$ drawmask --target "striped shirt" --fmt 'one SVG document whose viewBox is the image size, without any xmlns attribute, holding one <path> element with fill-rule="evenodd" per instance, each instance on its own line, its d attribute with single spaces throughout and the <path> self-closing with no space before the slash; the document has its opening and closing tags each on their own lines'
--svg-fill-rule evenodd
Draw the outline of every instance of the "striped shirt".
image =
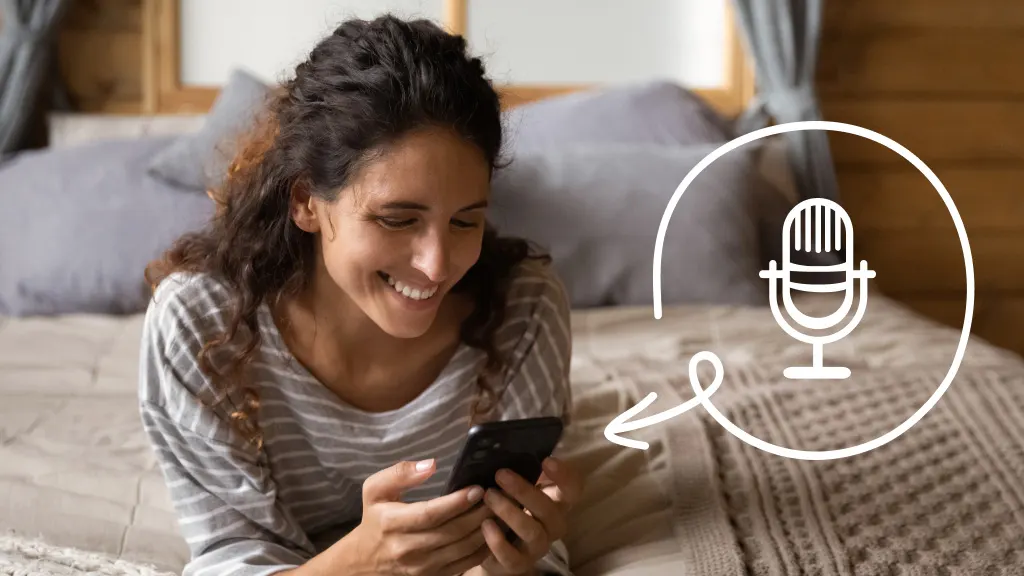
<svg viewBox="0 0 1024 576">
<path fill-rule="evenodd" d="M 429 388 L 403 407 L 385 412 L 366 412 L 342 401 L 311 375 L 288 351 L 265 303 L 258 314 L 262 344 L 246 373 L 259 395 L 258 421 L 264 440 L 264 452 L 258 453 L 230 423 L 230 406 L 241 406 L 241 391 L 233 391 L 226 401 L 211 408 L 215 387 L 200 370 L 197 358 L 204 343 L 225 331 L 231 303 L 228 290 L 209 276 L 176 273 L 160 284 L 147 310 L 141 348 L 139 395 L 142 422 L 160 465 L 192 558 L 183 571 L 185 576 L 266 575 L 298 566 L 330 546 L 360 522 L 362 510 L 361 485 L 367 477 L 402 460 L 436 459 L 437 471 L 428 481 L 405 494 L 401 500 L 409 503 L 440 496 L 470 426 L 471 403 L 477 386 L 476 377 L 486 362 L 485 352 L 462 344 Z M 568 379 L 571 348 L 569 307 L 564 287 L 548 265 L 529 260 L 519 266 L 509 292 L 504 323 L 497 331 L 497 348 L 511 360 L 502 380 L 505 387 L 494 419 L 563 416 L 571 401 Z M 543 572 L 570 575 L 565 545 L 557 541 L 537 567 Z"/>
</svg>

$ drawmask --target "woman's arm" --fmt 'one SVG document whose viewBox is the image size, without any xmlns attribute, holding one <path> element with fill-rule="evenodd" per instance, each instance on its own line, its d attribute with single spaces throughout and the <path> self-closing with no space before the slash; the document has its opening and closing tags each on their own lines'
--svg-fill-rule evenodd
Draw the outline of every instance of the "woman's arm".
<svg viewBox="0 0 1024 576">
<path fill-rule="evenodd" d="M 567 426 L 571 423 L 572 400 L 570 381 L 570 368 L 572 352 L 571 308 L 566 290 L 551 266 L 529 263 L 523 267 L 524 273 L 514 281 L 509 293 L 507 317 L 516 329 L 503 334 L 505 342 L 499 342 L 499 349 L 511 348 L 510 364 L 505 375 L 505 389 L 501 404 L 502 411 L 507 417 L 524 418 L 543 416 L 561 417 Z M 534 566 L 534 574 L 572 576 L 567 549 L 560 539 L 552 543 L 550 551 Z M 481 576 L 487 575 L 483 568 L 479 568 Z"/>
<path fill-rule="evenodd" d="M 199 409 L 183 409 L 175 416 L 164 406 L 142 401 L 140 407 L 143 424 L 160 465 L 178 516 L 179 528 L 191 551 L 191 559 L 184 571 L 184 575 L 197 576 L 228 574 L 264 576 L 302 565 L 310 556 L 303 533 L 278 510 L 271 495 L 266 493 L 266 480 L 251 456 L 234 446 L 222 443 L 182 425 L 181 422 L 208 419 Z"/>
<path fill-rule="evenodd" d="M 192 555 L 183 572 L 188 576 L 214 576 L 231 575 L 264 576 L 303 566 L 316 552 L 301 528 L 276 502 L 276 489 L 265 463 L 261 461 L 254 447 L 233 430 L 226 418 L 201 400 L 212 398 L 213 388 L 197 364 L 198 351 L 209 334 L 209 325 L 201 323 L 217 313 L 215 299 L 196 288 L 161 288 L 146 315 L 141 345 L 139 397 L 141 421 L 161 469 L 178 518 L 180 531 Z"/>
</svg>

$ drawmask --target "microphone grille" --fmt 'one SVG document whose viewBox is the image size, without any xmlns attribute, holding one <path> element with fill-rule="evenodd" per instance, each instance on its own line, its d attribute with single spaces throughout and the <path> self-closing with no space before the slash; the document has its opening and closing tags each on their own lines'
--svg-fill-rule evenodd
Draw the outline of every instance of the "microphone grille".
<svg viewBox="0 0 1024 576">
<path fill-rule="evenodd" d="M 838 204 L 828 199 L 814 198 L 802 202 L 791 210 L 785 221 L 783 233 L 787 255 L 790 250 L 797 252 L 841 252 L 846 245 L 848 251 L 852 247 L 853 235 L 852 224 L 846 211 Z"/>
</svg>

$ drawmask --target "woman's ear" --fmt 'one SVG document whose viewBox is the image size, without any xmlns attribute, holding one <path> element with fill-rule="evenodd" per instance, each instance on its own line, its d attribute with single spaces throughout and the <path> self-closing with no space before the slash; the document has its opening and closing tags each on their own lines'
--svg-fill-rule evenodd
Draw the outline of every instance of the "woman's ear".
<svg viewBox="0 0 1024 576">
<path fill-rule="evenodd" d="M 317 200 L 309 191 L 309 186 L 304 180 L 300 179 L 292 186 L 290 204 L 290 214 L 292 219 L 298 227 L 304 231 L 311 233 L 315 233 L 320 231 L 320 222 L 316 210 Z"/>
</svg>

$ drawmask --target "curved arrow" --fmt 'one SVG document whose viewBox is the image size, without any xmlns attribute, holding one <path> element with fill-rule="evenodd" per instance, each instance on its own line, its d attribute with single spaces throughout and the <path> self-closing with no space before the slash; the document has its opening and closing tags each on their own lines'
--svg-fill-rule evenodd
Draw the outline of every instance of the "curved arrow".
<svg viewBox="0 0 1024 576">
<path fill-rule="evenodd" d="M 677 406 L 654 415 L 630 422 L 631 418 L 641 412 L 657 399 L 657 394 L 652 392 L 634 406 L 613 419 L 605 428 L 604 435 L 611 442 L 627 447 L 647 450 L 650 446 L 646 442 L 621 438 L 619 434 L 653 425 L 680 415 L 703 403 L 711 397 L 721 384 L 723 377 L 723 367 L 721 361 L 713 352 L 703 351 L 694 355 L 689 361 L 689 378 L 691 386 L 695 393 L 695 397 Z M 701 388 L 697 374 L 697 366 L 701 360 L 710 361 L 716 370 L 712 384 L 705 390 Z"/>
</svg>

